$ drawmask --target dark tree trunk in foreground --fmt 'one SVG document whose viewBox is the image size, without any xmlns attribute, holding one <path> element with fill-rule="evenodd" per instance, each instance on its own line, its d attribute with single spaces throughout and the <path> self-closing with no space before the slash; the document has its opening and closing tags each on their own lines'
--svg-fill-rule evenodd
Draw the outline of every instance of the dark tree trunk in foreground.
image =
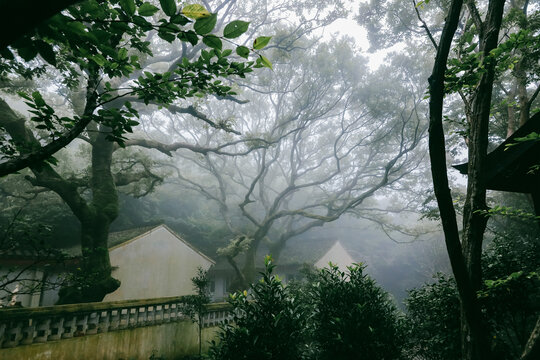
<svg viewBox="0 0 540 360">
<path fill-rule="evenodd" d="M 525 346 L 525 348 L 519 360 L 529 360 L 538 359 L 540 356 L 540 316 L 537 320 L 535 327 L 532 332 L 530 337 Z"/>
<path fill-rule="evenodd" d="M 464 207 L 463 226 L 463 254 L 472 288 L 475 293 L 480 290 L 482 282 L 481 258 L 483 238 L 488 219 L 485 213 L 487 209 L 486 200 L 486 178 L 485 180 L 489 122 L 493 85 L 495 74 L 495 60 L 490 57 L 490 52 L 497 47 L 499 33 L 501 25 L 505 0 L 492 0 L 489 4 L 487 15 L 480 32 L 480 51 L 484 62 L 485 70 L 475 91 L 469 127 L 469 154 L 467 194 Z M 462 343 L 464 354 L 472 358 L 473 353 L 478 360 L 485 355 L 489 347 L 486 330 L 479 333 L 480 338 L 475 342 L 471 335 L 475 332 L 471 328 L 471 324 L 462 317 Z M 482 321 L 479 316 L 478 321 Z"/>
<path fill-rule="evenodd" d="M 468 185 L 464 211 L 463 228 L 463 238 L 460 242 L 458 226 L 447 177 L 445 140 L 442 124 L 442 115 L 445 92 L 444 88 L 445 74 L 449 51 L 458 23 L 463 1 L 455 0 L 451 5 L 441 37 L 432 74 L 429 80 L 430 86 L 430 115 L 429 148 L 435 195 L 437 199 L 444 231 L 446 245 L 460 297 L 462 324 L 462 353 L 465 360 L 488 359 L 490 350 L 488 336 L 476 295 L 481 285 L 481 269 L 480 265 L 482 244 L 487 218 L 481 211 L 486 209 L 486 186 L 484 176 L 485 161 L 487 153 L 488 127 L 494 76 L 495 60 L 489 57 L 489 52 L 496 47 L 504 8 L 504 0 L 491 0 L 484 24 L 476 18 L 479 27 L 480 49 L 485 70 L 473 96 L 472 110 L 470 116 Z M 467 1 L 472 14 L 474 12 L 474 2 Z"/>
</svg>

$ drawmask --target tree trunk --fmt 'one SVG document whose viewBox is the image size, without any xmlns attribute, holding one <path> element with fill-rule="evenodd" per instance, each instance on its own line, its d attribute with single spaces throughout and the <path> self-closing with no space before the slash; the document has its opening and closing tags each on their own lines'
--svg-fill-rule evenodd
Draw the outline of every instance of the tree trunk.
<svg viewBox="0 0 540 360">
<path fill-rule="evenodd" d="M 81 246 L 83 258 L 82 271 L 80 280 L 83 284 L 74 284 L 62 290 L 59 303 L 73 303 L 102 301 L 106 294 L 115 291 L 120 285 L 120 281 L 111 277 L 112 272 L 108 248 L 108 236 L 111 224 L 118 215 L 118 196 L 111 168 L 112 156 L 114 149 L 114 143 L 106 139 L 106 135 L 111 129 L 101 127 L 92 144 L 92 162 L 90 187 L 92 191 L 92 201 L 89 207 L 90 211 L 84 213 L 78 217 L 81 223 Z"/>
<path fill-rule="evenodd" d="M 475 94 L 470 118 L 468 187 L 464 213 L 464 226 L 463 245 L 460 241 L 455 212 L 448 183 L 444 134 L 442 126 L 442 113 L 445 93 L 444 88 L 445 74 L 449 51 L 457 27 L 463 1 L 455 0 L 451 4 L 438 48 L 432 75 L 429 80 L 430 86 L 430 114 L 429 147 L 434 189 L 440 211 L 447 249 L 460 296 L 462 325 L 462 359 L 468 360 L 490 359 L 489 353 L 488 336 L 483 325 L 482 317 L 476 294 L 481 282 L 480 258 L 483 235 L 487 219 L 480 211 L 486 210 L 484 169 L 487 149 L 487 136 L 494 72 L 494 60 L 488 57 L 490 51 L 497 46 L 498 37 L 505 0 L 490 0 L 485 24 L 479 29 L 481 45 L 480 49 L 484 55 L 484 65 L 486 69 Z M 467 5 L 475 6 L 473 1 Z"/>
<path fill-rule="evenodd" d="M 518 101 L 520 109 L 519 126 L 522 126 L 526 123 L 530 116 L 530 108 L 529 99 L 527 91 L 527 81 L 525 72 L 523 69 L 523 59 L 516 66 L 515 73 L 518 84 Z"/>
<path fill-rule="evenodd" d="M 519 360 L 529 360 L 538 359 L 540 356 L 540 317 L 538 317 L 536 324 L 526 344 L 522 354 Z"/>
<path fill-rule="evenodd" d="M 508 94 L 507 115 L 508 115 L 507 128 L 506 138 L 510 137 L 514 133 L 516 129 L 516 108 L 514 103 L 516 99 L 517 85 L 517 79 Z"/>
<path fill-rule="evenodd" d="M 92 179 L 90 185 L 93 197 L 91 204 L 79 194 L 77 186 L 61 176 L 47 163 L 33 164 L 31 169 L 35 177 L 26 177 L 33 185 L 45 187 L 57 193 L 68 206 L 81 223 L 81 240 L 82 258 L 81 271 L 75 275 L 75 283 L 60 290 L 60 296 L 59 303 L 67 303 L 101 301 L 105 295 L 117 289 L 121 285 L 119 281 L 111 277 L 111 268 L 107 242 L 110 225 L 116 218 L 118 214 L 118 197 L 111 169 L 112 155 L 114 148 L 114 143 L 106 139 L 106 134 L 111 130 L 102 128 L 94 138 L 92 145 Z M 0 123 L 19 146 L 21 154 L 41 145 L 32 132 L 25 127 L 25 120 L 14 113 L 5 101 L 0 99 Z"/>
<path fill-rule="evenodd" d="M 487 209 L 486 198 L 486 163 L 488 142 L 489 120 L 491 108 L 492 93 L 495 74 L 495 60 L 490 56 L 490 52 L 497 47 L 505 0 L 490 0 L 487 14 L 480 36 L 480 49 L 485 70 L 475 91 L 472 107 L 471 121 L 469 125 L 469 150 L 467 194 L 464 205 L 463 228 L 463 254 L 472 289 L 475 293 L 480 290 L 482 281 L 481 258 L 483 240 L 488 218 L 485 213 Z M 468 318 L 465 314 L 465 309 L 462 309 L 462 346 L 465 359 L 480 359 L 485 357 L 489 348 L 488 335 L 481 316 L 477 312 L 473 318 Z"/>
<path fill-rule="evenodd" d="M 244 278 L 245 284 L 241 284 L 245 287 L 254 282 L 256 273 L 256 265 L 255 267 L 256 260 L 256 256 L 258 248 L 261 242 L 262 238 L 258 237 L 254 238 L 245 254 L 245 261 L 244 266 L 242 270 Z"/>
</svg>

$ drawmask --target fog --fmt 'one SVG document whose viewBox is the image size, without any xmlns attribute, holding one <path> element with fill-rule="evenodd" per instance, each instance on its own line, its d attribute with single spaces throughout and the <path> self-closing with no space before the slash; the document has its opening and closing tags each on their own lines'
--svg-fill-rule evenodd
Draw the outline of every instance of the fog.
<svg viewBox="0 0 540 360">
<path fill-rule="evenodd" d="M 435 272 L 450 272 L 432 191 L 427 152 L 427 80 L 435 51 L 428 36 L 421 32 L 405 35 L 408 26 L 419 26 L 415 12 L 403 12 L 399 23 L 391 16 L 403 10 L 403 4 L 393 3 L 380 10 L 368 2 L 328 1 L 204 1 L 219 17 L 214 32 L 222 35 L 226 23 L 239 19 L 249 22 L 249 28 L 232 40 L 224 37 L 223 50 L 229 49 L 233 61 L 245 61 L 239 47 L 249 48 L 250 71 L 212 79 L 212 86 L 166 99 L 165 88 L 150 94 L 133 89 L 160 72 L 173 72 L 181 63 L 212 56 L 208 41 L 191 44 L 185 39 L 172 41 L 157 31 L 147 33 L 148 52 L 131 49 L 122 56 L 137 64 L 116 74 L 113 67 L 99 74 L 98 91 L 114 94 L 93 110 L 105 119 L 123 119 L 119 130 L 109 123 L 92 122 L 51 161 L 46 175 L 39 168 L 0 178 L 2 225 L 6 230 L 18 226 L 31 233 L 37 224 L 47 229 L 36 238 L 55 248 L 87 247 L 81 240 L 89 230 L 80 224 L 101 222 L 84 220 L 85 213 L 109 214 L 101 232 L 114 232 L 164 223 L 190 243 L 214 259 L 227 259 L 241 268 L 242 287 L 254 280 L 264 255 L 271 253 L 277 264 L 312 264 L 338 240 L 355 260 L 366 265 L 368 271 L 401 305 L 407 290 L 430 281 Z M 7 77 L 1 95 L 16 113 L 27 118 L 36 113 L 31 101 L 17 96 L 16 91 L 38 91 L 59 115 L 76 118 L 83 115 L 88 104 L 85 91 L 92 79 L 56 69 L 33 78 Z M 458 130 L 449 132 L 449 165 L 464 158 L 466 146 Z M 46 144 L 48 135 L 54 139 L 64 120 L 58 116 L 56 124 L 32 128 L 37 143 Z M 98 149 L 105 148 L 97 133 L 116 142 L 104 156 Z M 443 21 L 431 8 L 424 13 L 431 25 Z M 272 37 L 266 46 L 254 50 L 255 38 Z M 465 186 L 464 178 L 450 173 L 458 191 Z M 459 112 L 455 96 L 448 108 L 449 113 Z M 6 145 L 15 136 L 10 134 L 1 138 Z"/>
<path fill-rule="evenodd" d="M 251 21 L 249 30 L 230 44 L 250 44 L 256 35 L 272 36 L 272 40 L 262 52 L 274 68 L 260 68 L 245 76 L 222 79 L 236 94 L 218 97 L 206 95 L 161 106 L 147 105 L 128 95 L 141 122 L 124 140 L 125 147 L 114 151 L 111 172 L 117 184 L 119 213 L 110 226 L 111 232 L 165 223 L 191 243 L 213 257 L 228 256 L 231 261 L 242 258 L 245 281 L 253 281 L 255 267 L 267 252 L 278 262 L 313 263 L 338 240 L 343 244 L 356 261 L 367 265 L 367 271 L 401 303 L 407 289 L 429 281 L 435 271 L 449 271 L 441 246 L 441 234 L 435 223 L 421 218 L 427 210 L 421 197 L 430 194 L 426 156 L 426 117 L 425 84 L 419 85 L 414 79 L 425 77 L 431 61 L 415 58 L 400 49 L 404 47 L 404 39 L 379 49 L 361 25 L 351 3 L 342 8 L 341 2 L 253 2 L 215 6 L 221 19 L 243 19 Z M 73 206 L 37 182 L 27 182 L 22 175 L 1 179 L 4 223 L 28 219 L 46 225 L 50 232 L 46 240 L 55 247 L 66 248 L 80 245 L 80 220 L 71 213 Z M 91 128 L 56 155 L 55 171 L 67 181 L 75 184 L 82 199 L 91 202 L 97 190 L 87 183 L 91 172 L 93 137 Z M 143 71 L 157 72 L 173 69 L 179 58 L 196 56 L 203 47 L 174 47 L 154 35 L 149 43 L 153 55 L 142 59 L 143 68 L 126 77 L 110 77 L 112 86 L 129 86 Z M 54 73 L 42 75 L 32 83 L 62 113 L 75 115 L 81 111 L 82 92 L 58 83 Z M 29 116 L 21 101 L 10 95 L 11 105 L 22 114 Z M 233 239 L 247 238 L 241 250 L 236 248 Z M 21 81 L 20 88 L 32 85 Z"/>
</svg>

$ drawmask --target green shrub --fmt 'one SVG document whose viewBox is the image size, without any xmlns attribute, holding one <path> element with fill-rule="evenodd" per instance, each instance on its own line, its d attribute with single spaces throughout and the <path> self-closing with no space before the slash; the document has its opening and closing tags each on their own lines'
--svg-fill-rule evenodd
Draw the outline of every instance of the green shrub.
<svg viewBox="0 0 540 360">
<path fill-rule="evenodd" d="M 410 290 L 406 303 L 408 312 L 407 317 L 407 346 L 411 358 L 430 360 L 453 360 L 461 358 L 460 335 L 460 304 L 455 282 L 452 278 L 443 274 L 437 274 L 435 283 L 425 285 L 417 289 Z"/>
<path fill-rule="evenodd" d="M 309 319 L 311 325 L 313 342 L 316 346 L 317 359 L 323 360 L 338 359 L 402 359 L 401 346 L 403 342 L 402 321 L 395 306 L 388 296 L 364 271 L 364 266 L 356 264 L 349 267 L 347 272 L 340 271 L 337 266 L 330 264 L 329 268 L 322 269 L 317 275 L 314 281 L 309 283 L 307 288 L 313 311 Z"/>
<path fill-rule="evenodd" d="M 528 339 L 540 312 L 540 280 L 537 256 L 532 255 L 538 253 L 538 240 L 517 236 L 511 239 L 496 238 L 484 252 L 483 261 L 483 274 L 485 281 L 478 295 L 487 326 L 490 332 L 491 346 L 497 360 L 510 360 L 519 358 L 525 344 Z M 455 282 L 451 277 L 438 274 L 435 283 L 427 284 L 420 288 L 411 290 L 406 301 L 408 312 L 406 324 L 408 329 L 407 347 L 411 357 L 428 360 L 451 360 L 460 358 L 460 304 Z"/>
<path fill-rule="evenodd" d="M 295 298 L 281 282 L 278 277 L 272 274 L 274 267 L 271 258 L 267 257 L 265 261 L 266 269 L 258 283 L 251 285 L 249 294 L 245 291 L 231 295 L 229 301 L 234 308 L 233 323 L 222 326 L 218 342 L 213 342 L 210 351 L 210 358 L 217 360 L 247 359 L 268 360 L 272 359 L 281 360 L 295 360 L 301 358 L 301 349 L 304 343 L 303 332 L 305 317 L 303 309 Z"/>
<path fill-rule="evenodd" d="M 350 267 L 347 272 L 340 272 L 335 265 L 312 274 L 307 283 L 284 287 L 280 280 L 272 274 L 274 267 L 271 258 L 267 257 L 265 271 L 260 282 L 251 286 L 250 290 L 231 296 L 230 301 L 234 308 L 233 323 L 222 326 L 218 342 L 213 343 L 210 350 L 210 358 L 215 360 L 242 359 L 278 359 L 282 360 L 295 359 L 383 359 L 387 360 L 401 359 L 402 322 L 396 309 L 385 292 L 380 289 L 373 280 L 363 273 L 364 267 L 357 265 Z"/>
</svg>

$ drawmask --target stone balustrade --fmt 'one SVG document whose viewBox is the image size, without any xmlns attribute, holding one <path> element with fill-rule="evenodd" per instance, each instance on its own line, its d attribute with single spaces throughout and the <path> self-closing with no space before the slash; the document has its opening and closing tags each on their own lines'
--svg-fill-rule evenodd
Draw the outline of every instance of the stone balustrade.
<svg viewBox="0 0 540 360">
<path fill-rule="evenodd" d="M 32 308 L 0 309 L 0 348 L 6 348 L 71 338 L 132 328 L 150 326 L 179 321 L 190 321 L 182 311 L 183 304 L 182 297 L 165 298 L 96 303 L 91 303 Z M 207 312 L 203 318 L 203 327 L 215 326 L 229 319 L 230 306 L 225 303 L 207 305 Z"/>
</svg>

